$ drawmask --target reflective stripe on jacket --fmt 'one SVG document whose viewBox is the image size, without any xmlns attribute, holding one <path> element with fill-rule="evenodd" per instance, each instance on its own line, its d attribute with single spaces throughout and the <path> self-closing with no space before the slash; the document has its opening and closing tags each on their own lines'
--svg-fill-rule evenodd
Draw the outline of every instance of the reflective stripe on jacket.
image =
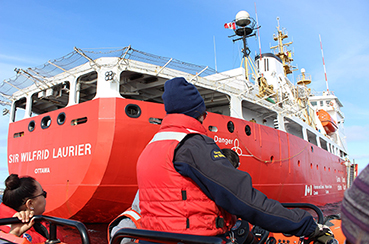
<svg viewBox="0 0 369 244">
<path fill-rule="evenodd" d="M 108 228 L 108 233 L 107 231 L 109 243 L 112 237 L 111 233 L 114 227 L 117 226 L 123 228 L 127 226 L 119 226 L 120 221 L 123 219 L 128 218 L 134 223 L 136 228 L 139 229 L 141 229 L 141 217 L 140 213 L 139 213 L 130 207 L 125 211 L 114 219 L 114 220 L 109 223 Z"/>
</svg>

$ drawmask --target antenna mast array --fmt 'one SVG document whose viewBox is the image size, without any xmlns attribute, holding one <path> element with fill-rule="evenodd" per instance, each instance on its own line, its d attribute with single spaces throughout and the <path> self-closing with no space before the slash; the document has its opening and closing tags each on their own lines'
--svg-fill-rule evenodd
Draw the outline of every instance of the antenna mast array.
<svg viewBox="0 0 369 244">
<path fill-rule="evenodd" d="M 241 11 L 236 14 L 236 18 L 235 19 L 232 23 L 234 28 L 235 35 L 229 36 L 231 38 L 235 38 L 231 41 L 235 42 L 239 40 L 243 40 L 243 47 L 242 51 L 245 65 L 245 72 L 246 80 L 249 80 L 248 73 L 247 63 L 248 61 L 248 57 L 250 53 L 250 49 L 247 46 L 247 38 L 251 37 L 256 35 L 256 29 L 260 28 L 256 25 L 256 21 L 252 18 L 250 16 L 248 12 L 244 11 Z"/>
</svg>

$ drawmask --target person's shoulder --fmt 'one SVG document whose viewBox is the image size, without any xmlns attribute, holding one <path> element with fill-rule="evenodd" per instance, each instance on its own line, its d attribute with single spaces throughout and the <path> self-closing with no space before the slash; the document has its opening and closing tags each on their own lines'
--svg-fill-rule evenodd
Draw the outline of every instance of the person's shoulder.
<svg viewBox="0 0 369 244">
<path fill-rule="evenodd" d="M 215 143 L 213 139 L 205 135 L 201 134 L 189 134 L 184 138 L 183 143 L 188 143 L 190 144 L 195 143 L 199 143 L 203 144 L 204 143 L 209 144 L 213 144 Z"/>
</svg>

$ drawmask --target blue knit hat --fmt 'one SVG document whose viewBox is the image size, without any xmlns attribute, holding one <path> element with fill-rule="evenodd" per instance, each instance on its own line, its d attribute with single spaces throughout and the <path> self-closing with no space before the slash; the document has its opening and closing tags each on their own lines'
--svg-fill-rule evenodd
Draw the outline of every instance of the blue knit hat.
<svg viewBox="0 0 369 244">
<path fill-rule="evenodd" d="M 205 104 L 203 99 L 200 94 L 196 88 L 193 84 L 189 83 L 182 77 L 177 77 L 170 80 L 166 81 L 164 88 L 164 92 L 162 96 L 163 102 L 164 100 L 165 110 L 168 114 L 177 113 L 184 114 L 192 117 L 197 118 L 203 114 L 206 110 Z"/>
<path fill-rule="evenodd" d="M 369 164 L 359 175 L 354 181 L 351 187 L 345 191 L 344 196 L 341 207 L 342 231 L 345 236 L 350 243 L 369 243 Z"/>
</svg>

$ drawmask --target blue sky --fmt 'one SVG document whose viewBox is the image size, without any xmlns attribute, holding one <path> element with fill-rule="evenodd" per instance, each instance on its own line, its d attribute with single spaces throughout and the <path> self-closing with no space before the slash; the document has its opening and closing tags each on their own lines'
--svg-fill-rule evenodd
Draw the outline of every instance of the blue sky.
<svg viewBox="0 0 369 244">
<path fill-rule="evenodd" d="M 367 13 L 369 9 L 369 1 L 365 0 L 342 1 L 308 0 L 264 0 L 244 1 L 190 0 L 122 1 L 107 0 L 103 1 L 47 0 L 14 0 L 10 1 L 0 0 L 0 81 L 15 76 L 14 68 L 25 68 L 39 66 L 50 60 L 61 57 L 73 51 L 73 47 L 84 48 L 120 47 L 131 45 L 135 49 L 162 56 L 170 57 L 194 64 L 205 65 L 215 68 L 214 41 L 216 49 L 217 69 L 222 72 L 240 66 L 240 43 L 234 43 L 228 38 L 233 32 L 223 28 L 224 23 L 232 21 L 239 10 L 246 10 L 255 19 L 255 3 L 257 9 L 262 51 L 269 52 L 269 47 L 275 45 L 271 37 L 276 31 L 277 22 L 276 17 L 280 18 L 280 25 L 288 30 L 289 40 L 293 40 L 294 63 L 299 69 L 305 68 L 307 73 L 312 75 L 313 81 L 310 87 L 318 92 L 326 89 L 319 38 L 321 34 L 329 87 L 341 101 L 344 106 L 342 110 L 346 116 L 345 127 L 350 158 L 359 164 L 360 170 L 369 163 L 369 116 L 368 99 L 369 83 L 367 77 L 369 58 L 369 17 Z M 8 117 L 0 115 L 0 182 L 7 177 L 7 158 L 6 153 Z M 258 49 L 258 41 L 252 37 L 248 42 L 253 55 Z"/>
</svg>

